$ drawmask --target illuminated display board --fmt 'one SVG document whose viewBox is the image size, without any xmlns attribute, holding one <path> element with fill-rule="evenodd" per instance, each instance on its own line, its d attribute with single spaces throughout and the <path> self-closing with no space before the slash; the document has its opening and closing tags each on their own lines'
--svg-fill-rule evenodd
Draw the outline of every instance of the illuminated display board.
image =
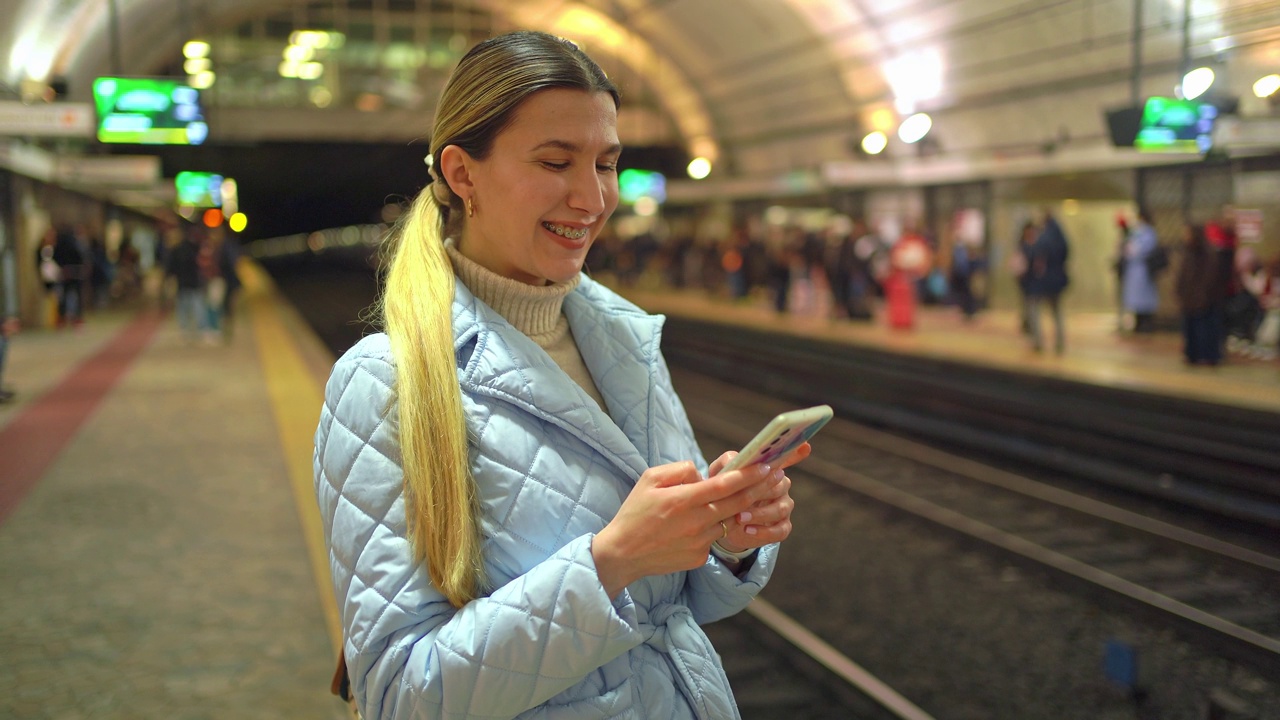
<svg viewBox="0 0 1280 720">
<path fill-rule="evenodd" d="M 195 172 L 187 171 L 178 173 L 175 178 L 175 184 L 178 204 L 199 208 L 221 208 L 223 203 L 221 195 L 224 178 L 220 175 L 206 172 Z"/>
<path fill-rule="evenodd" d="M 98 124 L 97 136 L 102 143 L 198 145 L 206 139 L 208 132 L 200 103 L 199 91 L 177 80 L 152 78 L 124 78 L 102 77 L 94 80 L 93 89 Z"/>
<path fill-rule="evenodd" d="M 666 198 L 665 187 L 665 176 L 658 172 L 634 169 L 626 169 L 619 174 L 619 197 L 621 202 L 631 204 L 643 197 L 647 197 L 659 203 L 664 202 Z"/>
<path fill-rule="evenodd" d="M 1163 97 L 1151 97 L 1146 101 L 1134 145 L 1138 150 L 1160 152 L 1207 152 L 1210 148 L 1213 125 L 1219 111 L 1213 104 L 1191 100 L 1185 100 Z"/>
</svg>

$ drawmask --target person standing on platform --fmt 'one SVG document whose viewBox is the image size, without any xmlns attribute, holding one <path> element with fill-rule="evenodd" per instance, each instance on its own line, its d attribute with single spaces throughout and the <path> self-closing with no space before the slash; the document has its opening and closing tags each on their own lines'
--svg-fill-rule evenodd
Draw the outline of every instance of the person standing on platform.
<svg viewBox="0 0 1280 720">
<path fill-rule="evenodd" d="M 237 269 L 241 252 L 239 241 L 233 236 L 224 235 L 220 246 L 219 259 L 221 276 L 225 285 L 220 309 L 222 334 L 224 342 L 230 342 L 233 336 L 235 302 L 242 284 L 239 278 Z"/>
<path fill-rule="evenodd" d="M 1189 364 L 1218 365 L 1222 357 L 1221 301 L 1225 294 L 1225 285 L 1219 268 L 1220 262 L 1218 255 L 1207 240 L 1204 226 L 1185 225 L 1184 230 L 1184 250 L 1176 281 L 1176 292 L 1182 316 L 1185 361 Z"/>
<path fill-rule="evenodd" d="M 1157 251 L 1159 243 L 1155 230 L 1152 226 L 1149 213 L 1144 209 L 1140 209 L 1137 222 L 1130 232 L 1124 250 L 1123 294 L 1126 310 L 1134 315 L 1134 333 L 1149 333 L 1155 330 L 1155 315 L 1158 309 L 1159 299 L 1156 278 L 1149 265 L 1148 258 Z"/>
<path fill-rule="evenodd" d="M 1043 338 L 1041 318 L 1041 306 L 1047 304 L 1054 321 L 1054 351 L 1061 355 L 1065 349 L 1065 327 L 1061 296 L 1070 283 L 1066 265 L 1069 257 L 1069 243 L 1064 231 L 1051 213 L 1045 211 L 1039 233 L 1029 249 L 1026 287 L 1028 320 L 1032 348 L 1036 353 L 1043 351 Z"/>
<path fill-rule="evenodd" d="M 52 257 L 59 267 L 61 275 L 59 286 L 57 326 L 62 327 L 69 326 L 78 327 L 83 324 L 83 314 L 85 298 L 84 290 L 88 277 L 88 260 L 84 249 L 71 229 L 64 229 L 57 232 Z"/>
<path fill-rule="evenodd" d="M 1116 246 L 1112 261 L 1113 272 L 1115 277 L 1116 323 L 1116 332 L 1120 333 L 1124 332 L 1127 313 L 1124 298 L 1124 279 L 1126 263 L 1125 252 L 1130 231 L 1129 222 L 1122 212 L 1116 216 L 1116 223 L 1118 234 Z"/>
<path fill-rule="evenodd" d="M 910 329 L 914 327 L 915 313 L 917 302 L 917 287 L 933 266 L 934 259 L 932 250 L 923 235 L 910 228 L 899 238 L 890 251 L 890 273 L 885 282 L 886 308 L 889 326 L 896 329 Z"/>
<path fill-rule="evenodd" d="M 194 228 L 186 228 L 177 244 L 170 248 L 165 260 L 165 275 L 174 277 L 176 284 L 176 309 L 177 322 L 185 340 L 191 342 L 197 340 L 200 333 L 208 328 L 208 313 L 199 259 L 200 253 L 200 241 Z"/>
<path fill-rule="evenodd" d="M 617 91 L 601 69 L 574 44 L 544 33 L 520 31 L 487 39 L 466 52 L 443 88 L 431 134 L 431 181 L 397 225 L 380 311 L 386 331 L 363 338 L 335 364 L 328 383 L 315 443 L 315 483 L 345 639 L 335 686 L 342 692 L 345 675 L 362 717 L 573 718 L 597 717 L 734 718 L 739 714 L 719 657 L 700 626 L 740 611 L 769 579 L 794 506 L 783 468 L 809 454 L 807 443 L 772 466 L 720 472 L 732 452 L 706 466 L 658 346 L 662 318 L 649 315 L 581 273 L 584 258 L 618 203 Z"/>
<path fill-rule="evenodd" d="M 1031 250 L 1037 236 L 1037 228 L 1033 220 L 1026 220 L 1020 231 L 1017 245 L 1008 259 L 1008 267 L 1016 282 L 1019 294 L 1019 326 L 1021 334 L 1030 336 L 1029 302 L 1027 290 L 1031 277 L 1029 272 L 1030 264 Z"/>
</svg>

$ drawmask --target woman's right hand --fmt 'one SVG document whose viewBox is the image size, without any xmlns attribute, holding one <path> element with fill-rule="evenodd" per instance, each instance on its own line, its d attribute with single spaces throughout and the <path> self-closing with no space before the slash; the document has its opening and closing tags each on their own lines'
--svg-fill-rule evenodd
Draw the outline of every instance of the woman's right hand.
<svg viewBox="0 0 1280 720">
<path fill-rule="evenodd" d="M 724 535 L 723 521 L 727 521 L 767 496 L 774 483 L 770 481 L 772 469 L 769 465 L 759 464 L 703 479 L 693 463 L 688 461 L 652 467 L 641 476 L 615 516 L 593 539 L 592 552 L 602 584 L 610 597 L 615 598 L 626 586 L 642 577 L 694 569 L 705 563 L 712 543 Z"/>
</svg>

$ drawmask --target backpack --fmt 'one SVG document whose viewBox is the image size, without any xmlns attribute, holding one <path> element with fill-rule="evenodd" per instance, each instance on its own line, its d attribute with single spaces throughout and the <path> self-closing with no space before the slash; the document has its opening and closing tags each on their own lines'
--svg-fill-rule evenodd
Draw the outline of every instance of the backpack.
<svg viewBox="0 0 1280 720">
<path fill-rule="evenodd" d="M 1157 244 L 1150 254 L 1145 258 L 1146 266 L 1150 275 L 1155 275 L 1167 268 L 1170 262 L 1169 254 L 1167 248 L 1162 244 Z"/>
</svg>

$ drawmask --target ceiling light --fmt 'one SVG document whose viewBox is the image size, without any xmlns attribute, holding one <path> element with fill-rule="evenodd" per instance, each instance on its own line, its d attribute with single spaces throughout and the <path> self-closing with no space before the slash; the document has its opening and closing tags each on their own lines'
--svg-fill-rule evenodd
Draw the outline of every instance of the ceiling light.
<svg viewBox="0 0 1280 720">
<path fill-rule="evenodd" d="M 688 174 L 692 179 L 699 180 L 706 178 L 711 171 L 711 163 L 706 157 L 696 157 L 688 165 L 687 170 Z"/>
<path fill-rule="evenodd" d="M 876 155 L 882 152 L 887 146 L 887 136 L 882 132 L 878 130 L 866 135 L 861 142 L 861 146 L 864 152 L 870 155 Z"/>
<path fill-rule="evenodd" d="M 1181 87 L 1183 98 L 1189 100 L 1197 98 L 1206 92 L 1213 83 L 1215 76 L 1213 70 L 1207 67 L 1201 67 L 1192 70 L 1183 76 Z"/>
<path fill-rule="evenodd" d="M 1266 98 L 1275 94 L 1280 88 L 1280 74 L 1270 74 L 1259 79 L 1253 85 L 1253 91 L 1255 95 L 1260 98 Z"/>
<path fill-rule="evenodd" d="M 930 130 L 932 125 L 932 121 L 929 115 L 925 113 L 918 113 L 909 117 L 903 121 L 899 128 L 898 134 L 901 140 L 909 144 L 917 142 L 927 135 Z"/>
<path fill-rule="evenodd" d="M 204 58 L 208 56 L 210 51 L 210 45 L 206 42 L 198 40 L 192 40 L 185 43 L 183 47 L 183 53 L 184 57 L 189 59 Z"/>
</svg>

